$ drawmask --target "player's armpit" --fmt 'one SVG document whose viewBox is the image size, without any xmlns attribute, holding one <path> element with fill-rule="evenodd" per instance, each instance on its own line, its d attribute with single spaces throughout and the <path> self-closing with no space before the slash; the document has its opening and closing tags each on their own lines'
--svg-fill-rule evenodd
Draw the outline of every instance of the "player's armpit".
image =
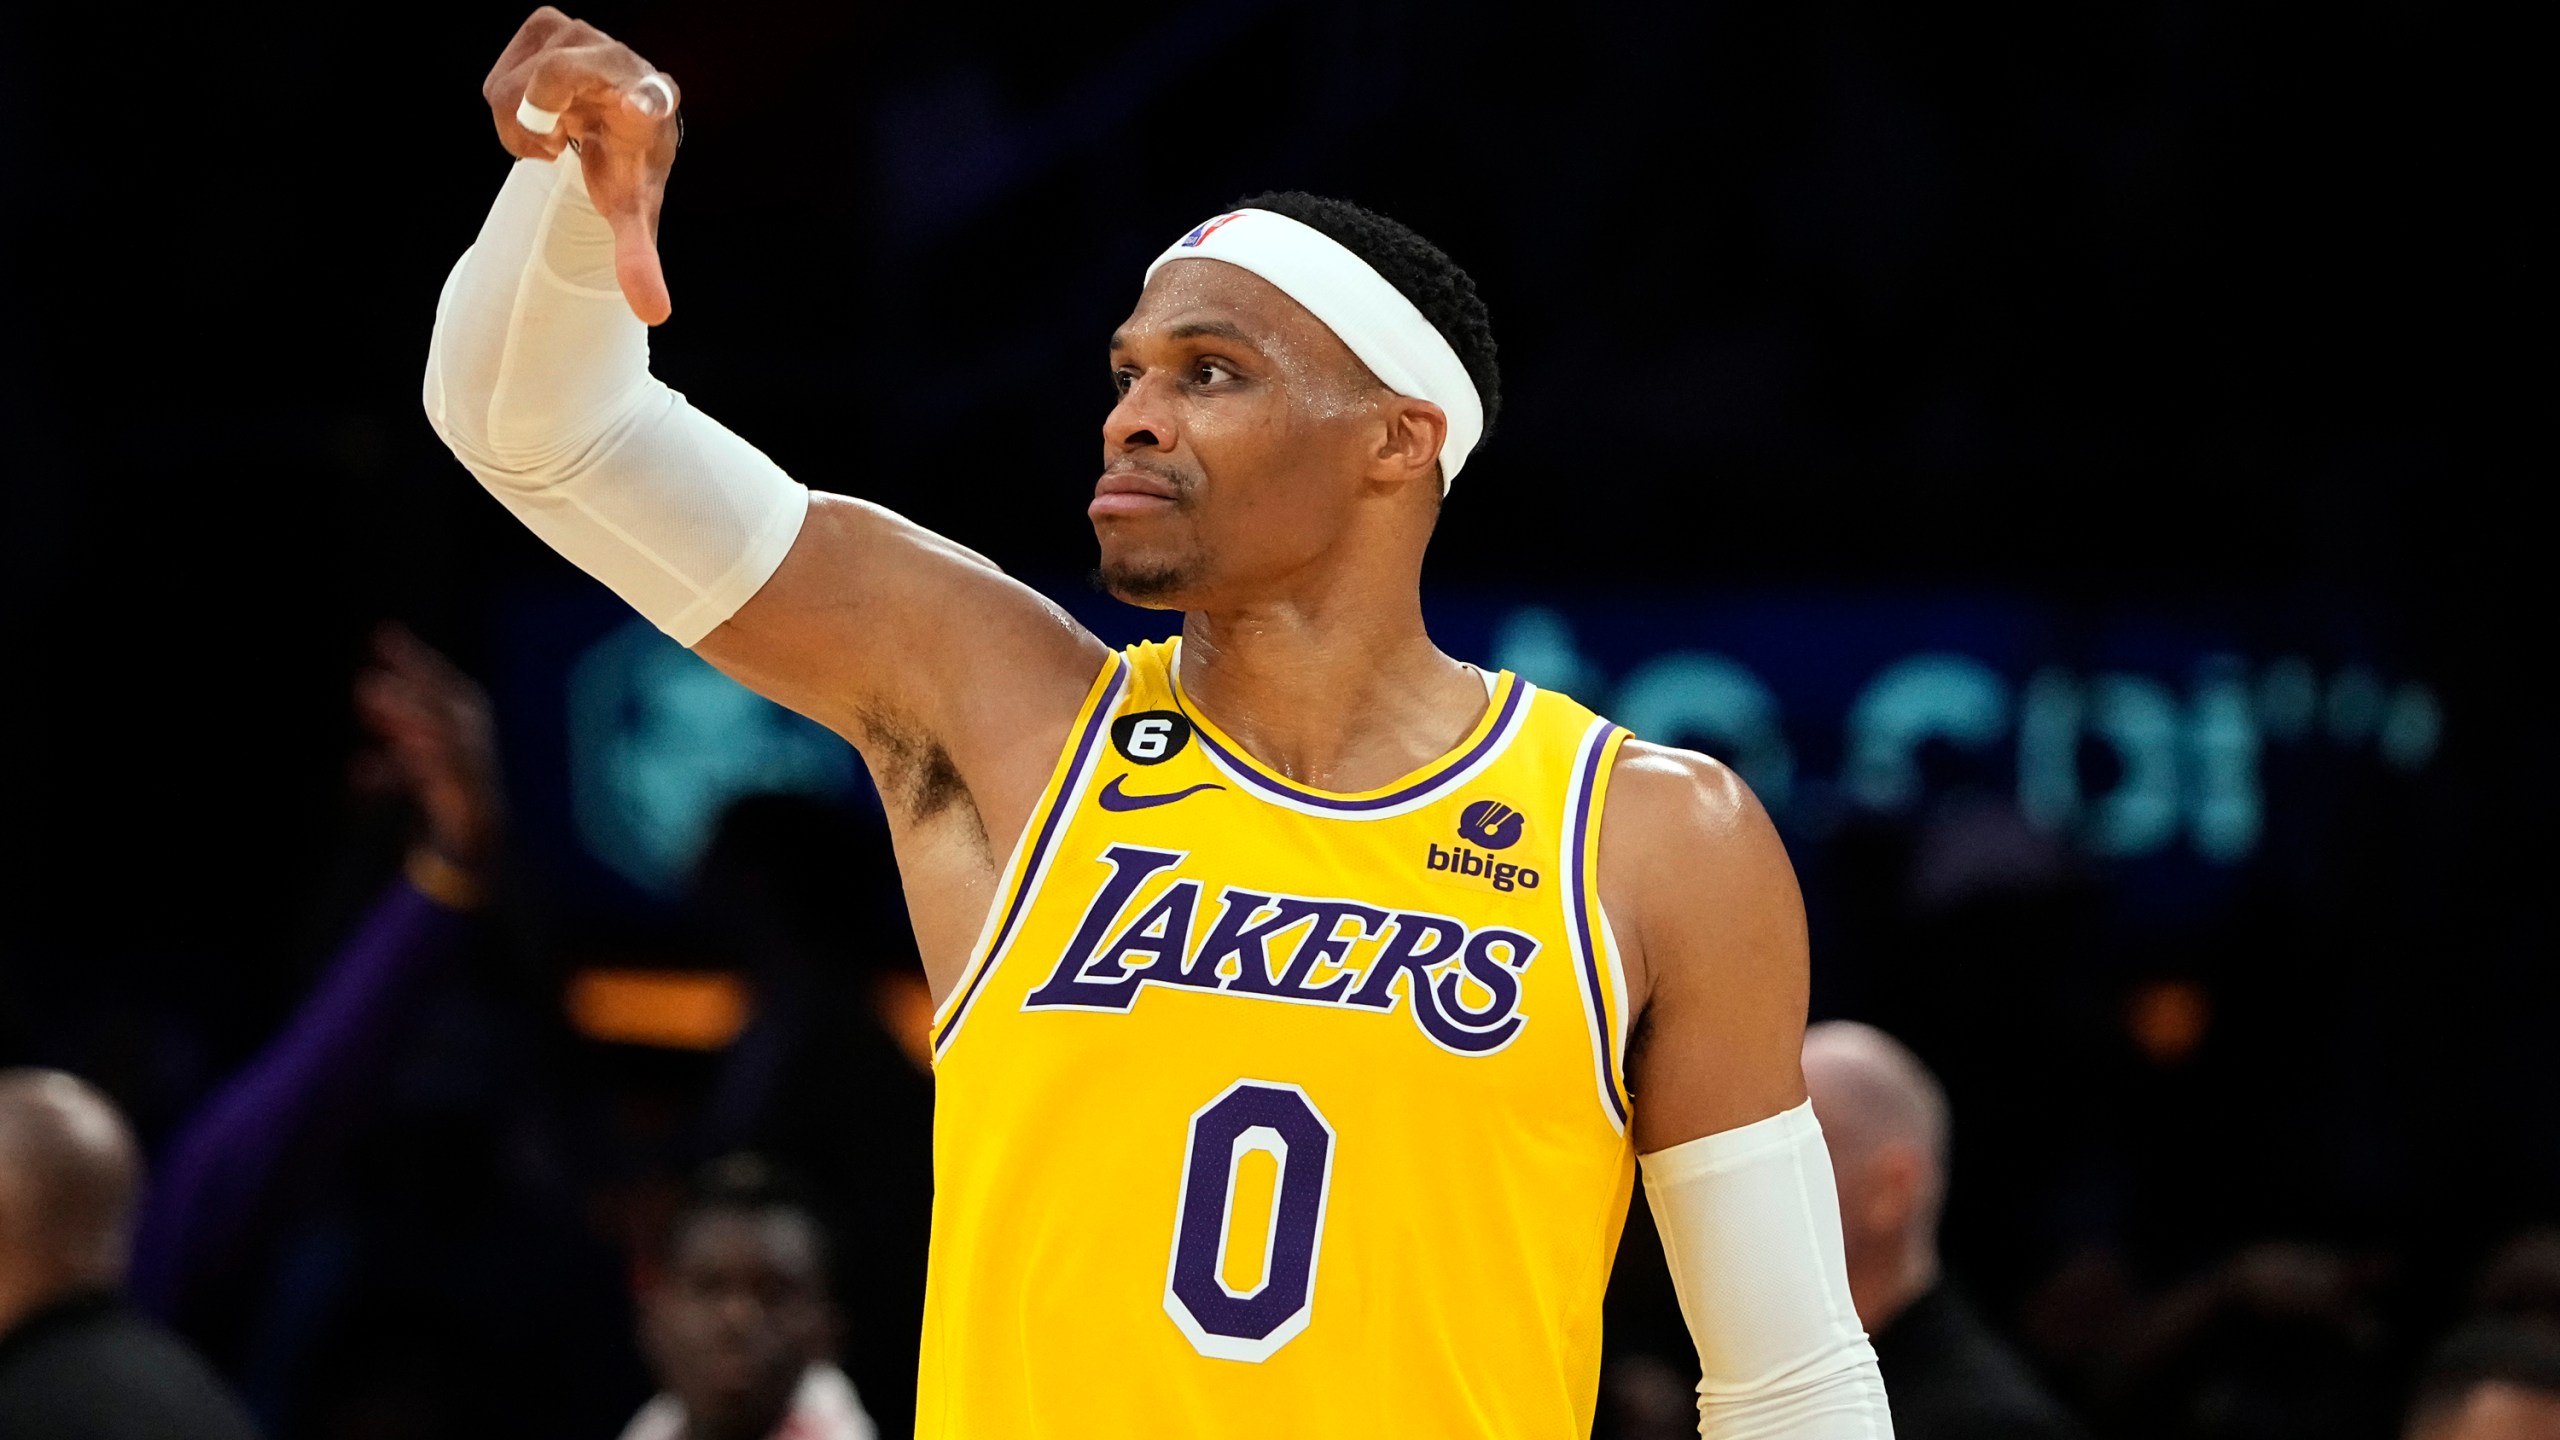
<svg viewBox="0 0 2560 1440">
<path fill-rule="evenodd" d="M 1025 829 L 1108 657 L 1102 644 L 1051 603 L 973 552 L 874 504 L 814 493 L 802 529 L 775 574 L 732 617 L 698 642 L 696 652 L 749 687 L 828 726 L 860 748 L 887 809 L 920 954 L 937 1005 L 958 984 L 995 893 L 1004 858 Z"/>
<path fill-rule="evenodd" d="M 1602 823 L 1601 890 L 1618 943 L 1641 1047 L 1629 1060 L 1637 1149 L 1648 1152 L 1751 1123 L 1787 1110 L 1805 1099 L 1800 1059 L 1808 993 L 1807 937 L 1801 899 L 1791 864 L 1765 810 L 1732 770 L 1701 754 L 1630 740 L 1619 754 Z"/>
<path fill-rule="evenodd" d="M 1064 611 L 978 554 L 875 504 L 819 493 L 783 563 L 749 601 L 696 645 L 697 653 L 758 691 L 827 725 L 863 749 L 878 773 L 897 747 L 932 746 L 947 756 L 1000 851 L 1045 784 L 1078 709 L 1105 658 L 1105 647 Z"/>
</svg>

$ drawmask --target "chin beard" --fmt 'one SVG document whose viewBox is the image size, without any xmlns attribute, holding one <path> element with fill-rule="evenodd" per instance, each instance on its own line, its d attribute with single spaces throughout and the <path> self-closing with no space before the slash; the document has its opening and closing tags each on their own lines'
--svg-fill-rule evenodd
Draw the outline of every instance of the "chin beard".
<svg viewBox="0 0 2560 1440">
<path fill-rule="evenodd" d="M 1160 606 L 1162 602 L 1188 588 L 1194 577 L 1189 568 L 1172 565 L 1140 566 L 1116 565 L 1106 562 L 1092 572 L 1090 579 L 1094 588 L 1125 602 L 1146 606 Z"/>
</svg>

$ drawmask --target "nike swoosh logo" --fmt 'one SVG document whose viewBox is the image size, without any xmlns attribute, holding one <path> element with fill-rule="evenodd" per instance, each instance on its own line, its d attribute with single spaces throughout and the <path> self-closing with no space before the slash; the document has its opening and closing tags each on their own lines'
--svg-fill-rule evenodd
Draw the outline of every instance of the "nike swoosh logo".
<svg viewBox="0 0 2560 1440">
<path fill-rule="evenodd" d="M 1226 789 L 1223 785 L 1204 782 L 1173 792 L 1131 795 L 1123 792 L 1122 785 L 1126 778 L 1126 774 L 1113 777 L 1098 794 L 1099 803 L 1107 810 L 1117 812 L 1133 811 L 1173 803 L 1204 791 Z"/>
</svg>

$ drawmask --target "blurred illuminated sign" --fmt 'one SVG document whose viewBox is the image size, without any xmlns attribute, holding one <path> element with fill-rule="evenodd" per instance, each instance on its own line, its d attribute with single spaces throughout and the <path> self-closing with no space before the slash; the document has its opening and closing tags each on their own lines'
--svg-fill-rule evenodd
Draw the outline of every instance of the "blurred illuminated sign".
<svg viewBox="0 0 2560 1440">
<path fill-rule="evenodd" d="M 1852 808 L 1894 814 L 1919 808 L 1948 756 L 1964 768 L 1964 784 L 2006 794 L 2026 820 L 2105 860 L 2185 856 L 2214 871 L 2253 855 L 2271 823 L 2266 764 L 2293 748 L 2323 747 L 2328 763 L 2370 756 L 2402 774 L 2424 772 L 2437 754 L 2445 719 L 2428 685 L 2357 660 L 2317 664 L 2299 653 L 2251 657 L 2227 630 L 2137 617 L 2095 624 L 2018 601 L 1891 597 L 1567 597 L 1522 604 L 1444 592 L 1426 605 L 1439 644 L 1579 698 L 1648 739 L 1701 749 L 1733 764 L 1784 824 Z M 557 608 L 535 628 L 561 627 L 527 648 L 526 674 L 548 669 L 555 699 L 517 712 L 561 717 L 568 785 L 557 804 L 579 849 L 626 884 L 658 898 L 679 894 L 727 805 L 746 794 L 780 791 L 857 798 L 869 788 L 855 754 L 834 734 L 749 693 L 647 625 L 585 606 Z M 1114 644 L 1171 630 L 1175 616 L 1129 609 L 1088 593 L 1060 593 L 1067 606 Z"/>
<path fill-rule="evenodd" d="M 1824 664 L 1821 651 L 1780 656 L 1773 675 L 1717 650 L 1681 647 L 1645 654 L 1613 675 L 1584 651 L 1575 622 L 1555 607 L 1525 606 L 1504 610 L 1490 625 L 1488 659 L 1535 681 L 1573 693 L 1646 739 L 1703 749 L 1735 767 L 1775 813 L 1792 809 L 1801 775 L 1796 729 L 1837 727 L 1835 787 L 1846 800 L 1875 811 L 1908 811 L 1922 798 L 1922 748 L 1933 743 L 1998 761 L 2012 778 L 2017 809 L 2029 821 L 2104 857 L 2141 857 L 2182 842 L 2204 860 L 2226 865 L 2249 856 L 2262 837 L 2265 809 L 2260 760 L 2266 746 L 2320 736 L 2333 744 L 2372 748 L 2395 767 L 2414 772 L 2431 762 L 2441 738 L 2441 709 L 2431 688 L 2414 680 L 2388 684 L 2369 666 L 2348 663 L 2324 675 L 2300 655 L 2260 664 L 2217 649 L 2167 659 L 2184 674 L 2031 662 L 2016 681 L 1994 661 L 2018 658 L 2017 626 L 1984 648 L 2003 653 L 1991 659 L 1951 647 L 1886 658 L 1849 692 L 1837 715 L 1808 715 L 1789 705 L 1778 686 Z M 2092 767 L 2113 772 L 2101 785 L 2087 779 Z M 1908 628 L 1897 620 L 1861 630 Z"/>
<path fill-rule="evenodd" d="M 689 1050 L 717 1050 L 727 1047 L 745 1027 L 753 1007 L 747 989 L 737 976 L 724 972 L 674 971 L 631 969 L 587 969 L 571 977 L 563 1006 L 578 1033 L 603 1042 Z"/>
<path fill-rule="evenodd" d="M 638 887 L 663 896 L 680 890 L 728 804 L 748 794 L 786 792 L 831 795 L 853 790 L 858 762 L 852 750 L 830 731 L 749 692 L 646 623 L 634 619 L 585 650 L 567 676 L 572 808 L 578 835 L 592 856 Z"/>
</svg>

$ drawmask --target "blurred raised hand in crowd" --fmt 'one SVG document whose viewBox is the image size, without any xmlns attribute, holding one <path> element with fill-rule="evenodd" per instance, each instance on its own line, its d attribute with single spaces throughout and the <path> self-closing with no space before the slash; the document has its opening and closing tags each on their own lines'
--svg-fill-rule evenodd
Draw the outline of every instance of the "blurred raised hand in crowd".
<svg viewBox="0 0 2560 1440">
<path fill-rule="evenodd" d="M 350 776 L 359 794 L 404 798 L 414 809 L 416 833 L 403 866 L 406 877 L 424 893 L 454 908 L 475 908 L 484 894 L 502 837 L 506 812 L 490 706 L 480 687 L 405 627 L 387 623 L 375 633 L 369 665 L 359 675 L 354 686 L 355 710 L 373 744 L 358 754 Z"/>
<path fill-rule="evenodd" d="M 136 1262 L 136 1294 L 165 1318 L 186 1319 L 195 1291 L 253 1243 L 297 1174 L 308 1173 L 361 1119 L 395 1057 L 419 992 L 456 961 L 472 935 L 468 915 L 483 903 L 505 816 L 488 704 L 479 687 L 403 627 L 384 626 L 355 685 L 355 708 L 372 742 L 353 767 L 358 791 L 403 798 L 415 809 L 415 832 L 399 878 L 390 883 L 284 1027 L 179 1128 L 147 1196 Z"/>
</svg>

